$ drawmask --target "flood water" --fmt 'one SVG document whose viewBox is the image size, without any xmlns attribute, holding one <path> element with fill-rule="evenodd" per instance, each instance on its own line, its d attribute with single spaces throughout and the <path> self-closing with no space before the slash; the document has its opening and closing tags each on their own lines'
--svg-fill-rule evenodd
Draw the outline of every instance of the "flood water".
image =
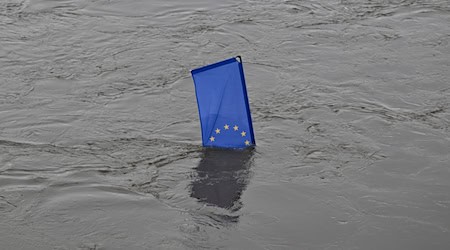
<svg viewBox="0 0 450 250">
<path fill-rule="evenodd" d="M 450 2 L 446 0 L 190 0 L 0 0 L 0 249 L 351 249 L 450 249 Z M 237 55 L 243 58 L 257 146 L 252 150 L 236 151 L 202 149 L 196 100 L 189 70 Z"/>
</svg>

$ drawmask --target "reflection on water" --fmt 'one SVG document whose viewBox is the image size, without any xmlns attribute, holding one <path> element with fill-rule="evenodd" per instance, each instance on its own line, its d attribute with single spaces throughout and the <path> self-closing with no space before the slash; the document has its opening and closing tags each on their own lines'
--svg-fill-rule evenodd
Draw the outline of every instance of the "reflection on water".
<svg viewBox="0 0 450 250">
<path fill-rule="evenodd" d="M 237 212 L 242 206 L 240 198 L 248 183 L 250 178 L 250 170 L 254 149 L 238 150 L 234 150 L 212 149 L 211 148 L 203 150 L 202 158 L 196 169 L 197 176 L 192 183 L 191 188 L 191 197 L 197 198 L 200 202 Z"/>
</svg>

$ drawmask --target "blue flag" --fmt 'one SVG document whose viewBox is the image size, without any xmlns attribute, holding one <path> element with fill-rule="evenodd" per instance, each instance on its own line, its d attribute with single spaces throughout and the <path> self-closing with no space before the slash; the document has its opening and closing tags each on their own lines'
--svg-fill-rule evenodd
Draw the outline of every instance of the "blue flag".
<svg viewBox="0 0 450 250">
<path fill-rule="evenodd" d="M 246 88 L 242 63 L 241 58 L 237 57 L 199 68 L 191 71 L 194 82 L 199 112 L 202 134 L 203 146 L 208 147 L 239 148 L 244 148 L 255 144 L 254 136 Z"/>
</svg>

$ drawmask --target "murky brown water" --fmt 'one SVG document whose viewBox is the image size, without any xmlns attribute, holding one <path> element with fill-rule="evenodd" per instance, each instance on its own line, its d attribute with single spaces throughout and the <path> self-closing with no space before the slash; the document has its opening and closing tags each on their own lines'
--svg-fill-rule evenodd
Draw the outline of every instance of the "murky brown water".
<svg viewBox="0 0 450 250">
<path fill-rule="evenodd" d="M 266 0 L 228 1 L 97 0 L 0 0 L 0 249 L 409 249 L 450 249 L 450 2 L 446 0 L 334 0 L 285 1 Z M 238 55 L 243 56 L 257 145 L 253 151 L 202 150 L 199 123 L 190 69 Z"/>
</svg>

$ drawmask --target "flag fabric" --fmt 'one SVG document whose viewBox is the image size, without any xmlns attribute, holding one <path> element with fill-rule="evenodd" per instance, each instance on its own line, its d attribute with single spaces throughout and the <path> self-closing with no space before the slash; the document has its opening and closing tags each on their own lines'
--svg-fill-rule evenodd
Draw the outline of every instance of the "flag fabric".
<svg viewBox="0 0 450 250">
<path fill-rule="evenodd" d="M 208 147 L 237 148 L 243 148 L 255 145 L 255 141 L 246 87 L 242 63 L 240 56 L 202 67 L 191 71 L 194 82 L 199 112 L 202 135 L 203 146 Z"/>
</svg>

